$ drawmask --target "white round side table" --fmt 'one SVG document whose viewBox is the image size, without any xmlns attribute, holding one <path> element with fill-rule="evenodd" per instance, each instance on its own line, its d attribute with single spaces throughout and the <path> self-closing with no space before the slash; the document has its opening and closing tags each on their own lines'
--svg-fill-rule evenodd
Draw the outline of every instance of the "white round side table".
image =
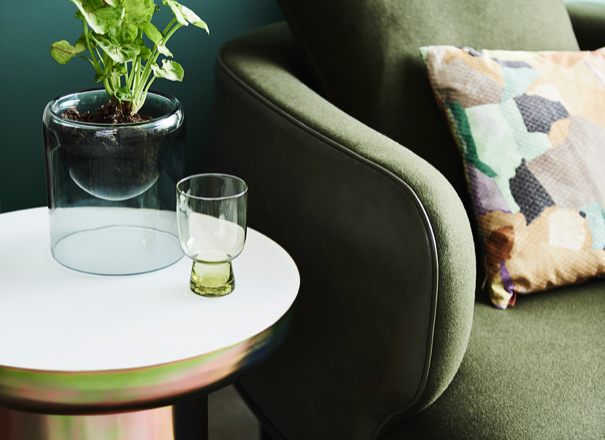
<svg viewBox="0 0 605 440">
<path fill-rule="evenodd" d="M 207 394 L 233 382 L 268 356 L 284 338 L 290 323 L 290 309 L 298 292 L 300 280 L 296 265 L 286 251 L 267 237 L 250 228 L 244 252 L 232 262 L 237 286 L 234 292 L 222 298 L 202 298 L 189 290 L 191 260 L 184 258 L 168 268 L 147 274 L 127 276 L 97 276 L 74 271 L 58 264 L 50 254 L 47 208 L 37 208 L 0 214 L 0 408 L 0 438 L 7 440 L 19 439 L 86 440 L 178 440 L 207 438 Z"/>
</svg>

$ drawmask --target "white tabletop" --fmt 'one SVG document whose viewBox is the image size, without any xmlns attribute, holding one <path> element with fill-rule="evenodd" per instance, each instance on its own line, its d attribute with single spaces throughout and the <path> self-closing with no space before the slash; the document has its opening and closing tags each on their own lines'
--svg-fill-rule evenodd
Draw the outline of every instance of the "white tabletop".
<svg viewBox="0 0 605 440">
<path fill-rule="evenodd" d="M 0 214 L 0 366 L 34 370 L 67 371 L 97 371 L 129 369 L 168 363 L 203 355 L 236 344 L 261 332 L 276 323 L 288 310 L 296 297 L 300 281 L 296 266 L 286 251 L 267 237 L 249 228 L 246 245 L 241 255 L 232 262 L 237 288 L 230 295 L 220 298 L 206 298 L 195 295 L 189 289 L 189 278 L 192 262 L 186 257 L 168 268 L 147 274 L 130 276 L 94 276 L 67 269 L 56 262 L 50 254 L 47 208 L 38 208 Z"/>
</svg>

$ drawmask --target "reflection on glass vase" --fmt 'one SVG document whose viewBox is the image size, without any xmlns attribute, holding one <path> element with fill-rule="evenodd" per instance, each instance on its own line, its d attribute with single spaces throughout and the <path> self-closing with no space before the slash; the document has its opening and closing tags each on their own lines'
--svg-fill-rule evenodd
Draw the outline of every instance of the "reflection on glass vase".
<svg viewBox="0 0 605 440">
<path fill-rule="evenodd" d="M 109 101 L 105 90 L 90 90 L 62 96 L 47 104 L 44 112 L 43 123 L 51 252 L 56 261 L 69 268 L 84 272 L 105 275 L 123 275 L 149 272 L 169 266 L 183 257 L 179 243 L 175 212 L 174 186 L 184 176 L 185 134 L 185 123 L 183 110 L 178 100 L 166 95 L 150 92 L 140 114 L 151 116 L 150 120 L 135 123 L 119 124 L 79 122 L 61 116 L 70 108 L 75 108 L 80 114 L 94 111 Z"/>
</svg>

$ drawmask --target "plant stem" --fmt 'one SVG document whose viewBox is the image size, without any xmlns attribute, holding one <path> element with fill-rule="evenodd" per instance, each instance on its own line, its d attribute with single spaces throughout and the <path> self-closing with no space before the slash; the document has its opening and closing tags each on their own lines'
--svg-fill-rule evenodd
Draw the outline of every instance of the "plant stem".
<svg viewBox="0 0 605 440">
<path fill-rule="evenodd" d="M 138 111 L 145 99 L 146 94 L 155 77 L 152 78 L 145 88 L 145 84 L 151 73 L 151 66 L 155 64 L 160 54 L 157 48 L 160 45 L 165 45 L 172 35 L 183 25 L 179 23 L 171 29 L 169 28 L 177 21 L 174 18 L 167 26 L 162 34 L 165 37 L 157 44 L 155 44 L 152 54 L 147 62 L 141 75 L 141 81 L 137 83 L 133 95 L 133 109 L 138 109 L 133 112 Z"/>
<path fill-rule="evenodd" d="M 146 96 L 151 86 L 155 79 L 155 76 L 150 79 L 150 80 L 145 88 L 144 92 L 142 93 L 140 98 L 137 103 L 136 101 L 132 103 L 133 106 L 132 113 L 137 113 L 143 105 L 146 99 Z"/>
<path fill-rule="evenodd" d="M 91 61 L 97 72 L 98 73 L 102 73 L 102 70 L 96 59 L 90 43 L 88 27 L 86 19 L 83 19 L 83 23 L 85 39 L 86 39 L 87 47 L 88 50 L 91 55 Z"/>
<path fill-rule="evenodd" d="M 173 18 L 166 27 L 162 33 L 163 36 L 165 36 L 170 27 L 177 21 L 176 18 Z"/>
<path fill-rule="evenodd" d="M 138 56 L 132 61 L 130 73 L 127 75 L 126 80 L 126 88 L 131 89 L 132 84 L 135 72 L 137 59 L 138 59 Z M 125 63 L 128 72 L 128 66 L 127 68 L 128 63 Z"/>
<path fill-rule="evenodd" d="M 142 59 L 139 55 L 139 57 L 137 57 L 137 63 L 135 67 L 135 72 L 131 89 L 133 92 L 133 97 L 135 94 L 135 92 L 139 85 L 141 79 L 142 71 L 141 72 L 142 66 Z"/>
<path fill-rule="evenodd" d="M 106 90 L 111 100 L 116 100 L 115 93 L 115 87 L 111 79 L 106 77 L 103 81 Z M 104 52 L 103 59 L 104 69 L 102 73 L 105 75 L 107 75 L 111 69 L 113 62 L 111 58 Z"/>
<path fill-rule="evenodd" d="M 179 24 L 172 28 L 168 34 L 169 35 L 166 35 L 162 41 L 162 44 L 165 45 L 170 38 L 179 28 L 183 26 L 183 25 L 179 23 Z"/>
<path fill-rule="evenodd" d="M 95 52 L 96 52 L 99 59 L 100 60 L 104 59 L 103 58 L 103 57 L 100 53 L 98 49 L 99 48 L 95 48 Z"/>
<path fill-rule="evenodd" d="M 114 101 L 114 96 L 115 96 L 108 79 L 106 77 L 103 81 L 103 83 L 107 93 L 112 101 L 113 99 Z"/>
<path fill-rule="evenodd" d="M 95 56 L 95 51 L 101 60 L 101 56 L 96 47 L 93 51 L 91 44 L 88 27 L 86 19 L 83 20 L 84 33 L 88 50 L 91 55 L 91 59 L 90 60 L 98 74 L 106 74 L 105 69 L 101 68 L 100 62 Z M 110 99 L 113 100 L 115 96 L 114 91 L 111 86 L 110 82 L 104 78 L 103 83 L 106 91 Z M 106 55 L 104 61 L 105 68 L 107 68 L 106 63 Z M 89 58 L 83 57 L 87 59 Z"/>
<path fill-rule="evenodd" d="M 77 54 L 76 54 L 73 56 L 84 59 L 90 62 L 96 70 L 96 67 L 93 61 L 91 60 L 93 59 L 88 58 L 88 57 Z"/>
</svg>

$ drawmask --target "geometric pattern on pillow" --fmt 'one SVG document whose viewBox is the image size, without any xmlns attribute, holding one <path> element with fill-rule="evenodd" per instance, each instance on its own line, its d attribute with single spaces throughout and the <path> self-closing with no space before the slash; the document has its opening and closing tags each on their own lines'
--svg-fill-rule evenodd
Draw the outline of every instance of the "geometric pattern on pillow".
<svg viewBox="0 0 605 440">
<path fill-rule="evenodd" d="M 447 46 L 429 46 L 420 49 L 437 102 L 444 111 L 464 162 L 468 184 L 483 246 L 488 289 L 493 305 L 503 309 L 515 303 L 516 295 L 545 290 L 582 281 L 605 273 L 605 48 L 592 52 L 532 52 L 485 50 Z"/>
</svg>

